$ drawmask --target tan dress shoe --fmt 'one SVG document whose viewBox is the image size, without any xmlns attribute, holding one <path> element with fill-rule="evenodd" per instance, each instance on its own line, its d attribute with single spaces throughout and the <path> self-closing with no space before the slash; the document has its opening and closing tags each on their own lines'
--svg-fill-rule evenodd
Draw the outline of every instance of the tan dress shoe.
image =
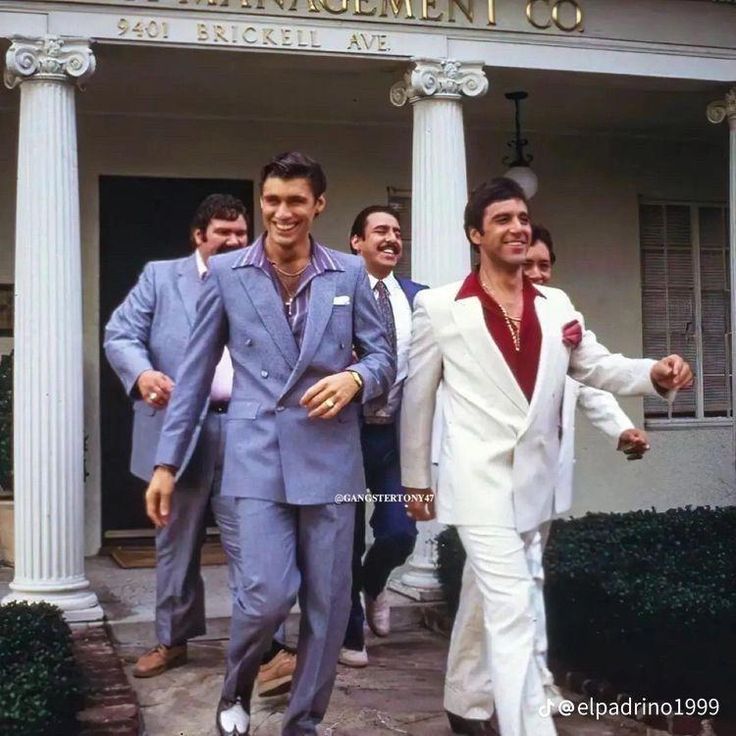
<svg viewBox="0 0 736 736">
<path fill-rule="evenodd" d="M 134 677 L 141 678 L 153 677 L 161 674 L 167 670 L 184 664 L 187 660 L 187 645 L 185 644 L 168 647 L 162 644 L 159 644 L 141 656 L 134 667 L 132 673 Z"/>
<path fill-rule="evenodd" d="M 267 697 L 284 694 L 290 690 L 294 672 L 296 667 L 296 655 L 282 649 L 267 663 L 260 667 L 257 677 L 257 691 L 259 696 Z"/>
</svg>

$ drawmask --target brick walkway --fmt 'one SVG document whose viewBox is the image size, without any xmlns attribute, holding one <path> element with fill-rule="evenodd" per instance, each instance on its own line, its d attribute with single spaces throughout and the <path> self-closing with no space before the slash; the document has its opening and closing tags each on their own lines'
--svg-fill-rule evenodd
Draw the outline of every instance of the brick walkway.
<svg viewBox="0 0 736 736">
<path fill-rule="evenodd" d="M 91 689 L 87 698 L 86 707 L 77 717 L 83 725 L 79 736 L 137 736 L 141 730 L 141 722 L 136 693 L 130 685 L 119 658 L 109 638 L 107 628 L 99 626 L 74 630 L 73 638 L 75 655 L 82 667 Z"/>
</svg>

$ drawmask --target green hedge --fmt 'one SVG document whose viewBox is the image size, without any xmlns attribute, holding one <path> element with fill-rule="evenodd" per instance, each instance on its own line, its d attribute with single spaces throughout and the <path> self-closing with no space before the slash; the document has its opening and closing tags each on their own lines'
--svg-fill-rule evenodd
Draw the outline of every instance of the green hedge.
<svg viewBox="0 0 736 736">
<path fill-rule="evenodd" d="M 12 439 L 13 429 L 12 425 L 13 395 L 13 352 L 0 357 L 0 486 L 5 490 L 12 490 L 12 467 L 13 463 L 12 452 Z"/>
<path fill-rule="evenodd" d="M 607 681 L 632 695 L 672 701 L 676 698 L 719 698 L 722 710 L 736 711 L 732 688 L 736 678 L 736 508 L 687 508 L 663 512 L 643 511 L 620 514 L 591 514 L 579 519 L 555 522 L 545 556 L 546 592 L 550 658 L 570 668 Z M 450 601 L 457 597 L 464 554 L 454 529 L 440 534 L 440 580 Z"/>
<path fill-rule="evenodd" d="M 11 603 L 0 607 L 0 735 L 5 736 L 28 736 L 35 734 L 46 736 L 71 736 L 79 730 L 75 715 L 82 706 L 85 688 L 81 671 L 73 656 L 70 630 L 56 607 L 46 604 Z"/>
</svg>

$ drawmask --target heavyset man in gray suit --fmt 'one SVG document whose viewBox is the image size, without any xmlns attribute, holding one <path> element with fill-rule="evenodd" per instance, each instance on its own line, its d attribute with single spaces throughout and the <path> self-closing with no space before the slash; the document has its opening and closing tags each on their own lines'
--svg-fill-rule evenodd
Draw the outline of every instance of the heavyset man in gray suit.
<svg viewBox="0 0 736 736">
<path fill-rule="evenodd" d="M 327 707 L 334 681 L 338 655 L 349 612 L 354 505 L 340 502 L 341 494 L 359 494 L 365 490 L 358 421 L 361 403 L 381 397 L 395 378 L 395 361 L 361 259 L 325 248 L 310 236 L 311 221 L 324 209 L 326 181 L 320 165 L 300 153 L 281 154 L 263 168 L 260 203 L 266 232 L 248 250 L 213 258 L 174 395 L 168 411 L 156 457 L 157 467 L 146 494 L 148 514 L 158 526 L 166 526 L 179 490 L 174 491 L 175 476 L 185 460 L 190 439 L 204 407 L 220 353 L 227 345 L 235 371 L 229 415 L 221 492 L 234 500 L 241 557 L 241 580 L 233 612 L 227 671 L 216 718 L 219 736 L 241 736 L 249 731 L 250 699 L 260 660 L 277 625 L 284 620 L 298 595 L 302 612 L 296 668 L 290 701 L 281 726 L 284 736 L 314 735 Z"/>
<path fill-rule="evenodd" d="M 243 202 L 229 195 L 212 194 L 200 204 L 189 228 L 194 253 L 181 259 L 148 262 L 136 285 L 113 313 L 105 329 L 104 347 L 108 359 L 134 404 L 131 473 L 146 481 L 151 479 L 160 432 L 196 314 L 196 306 L 211 255 L 244 247 L 248 238 L 247 216 Z M 187 660 L 187 640 L 205 633 L 204 587 L 200 572 L 200 553 L 205 534 L 206 509 L 211 504 L 228 560 L 231 590 L 237 585 L 239 556 L 233 501 L 220 495 L 226 412 L 231 391 L 232 369 L 227 354 L 223 358 L 180 465 L 177 496 L 167 526 L 159 529 L 156 536 L 156 632 L 159 644 L 140 657 L 132 673 L 138 677 L 152 677 Z M 290 659 L 293 668 L 293 655 L 283 652 L 281 659 Z"/>
</svg>

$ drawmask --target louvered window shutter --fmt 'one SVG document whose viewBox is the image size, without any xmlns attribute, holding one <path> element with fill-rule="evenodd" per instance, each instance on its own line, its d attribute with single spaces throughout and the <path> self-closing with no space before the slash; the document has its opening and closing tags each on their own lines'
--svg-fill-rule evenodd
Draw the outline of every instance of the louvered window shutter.
<svg viewBox="0 0 736 736">
<path fill-rule="evenodd" d="M 680 392 L 671 409 L 656 398 L 645 398 L 645 415 L 649 418 L 663 417 L 694 418 L 730 415 L 730 359 L 728 345 L 729 319 L 727 211 L 724 207 L 666 203 L 642 203 L 640 207 L 640 238 L 642 265 L 644 354 L 656 358 L 676 352 L 689 361 L 698 375 L 702 388 Z"/>
</svg>

